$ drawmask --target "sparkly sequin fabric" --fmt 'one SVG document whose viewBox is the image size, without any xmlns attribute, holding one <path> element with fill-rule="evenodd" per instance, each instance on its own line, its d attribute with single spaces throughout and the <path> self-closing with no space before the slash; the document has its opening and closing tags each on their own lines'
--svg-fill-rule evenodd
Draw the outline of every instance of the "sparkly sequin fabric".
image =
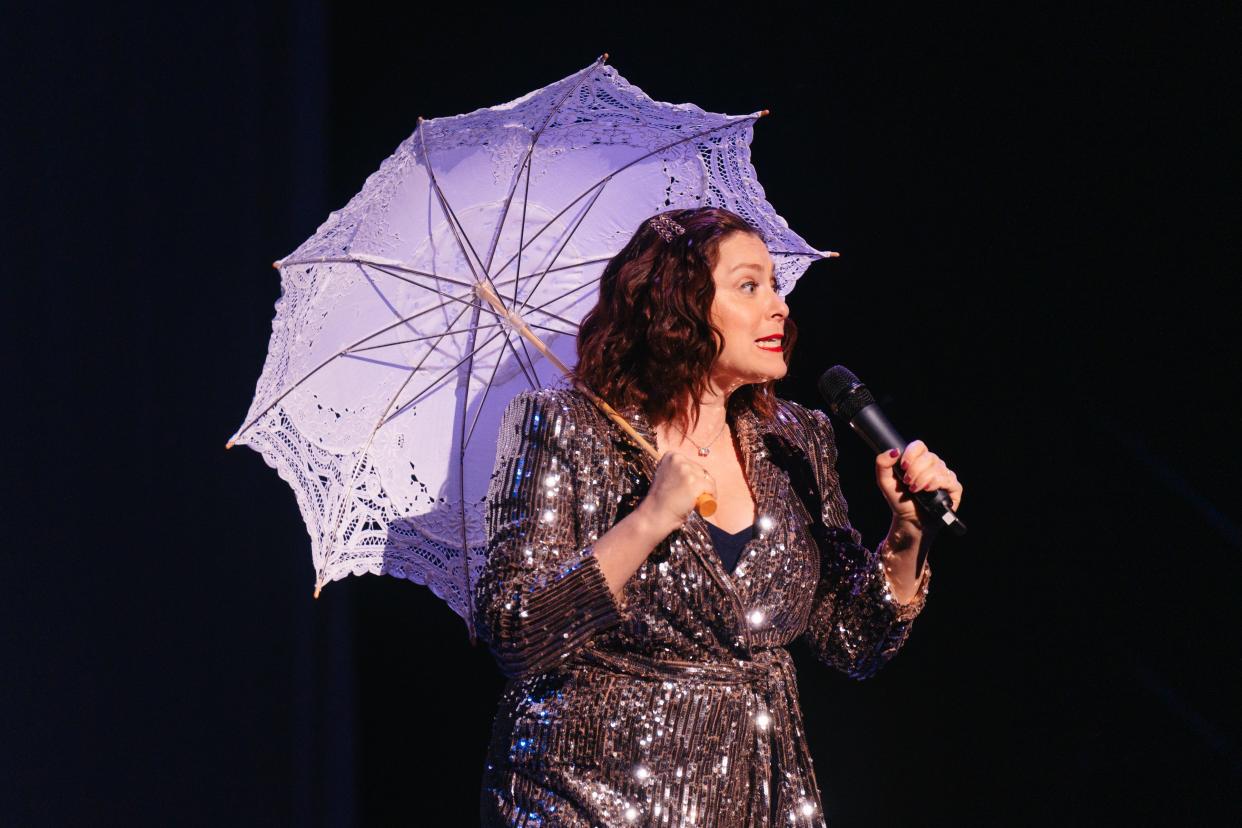
<svg viewBox="0 0 1242 828">
<path fill-rule="evenodd" d="M 712 546 L 708 525 L 697 513 L 656 547 L 614 601 L 591 545 L 643 499 L 657 465 L 583 396 L 570 388 L 522 392 L 509 403 L 500 430 L 488 515 L 489 557 L 474 595 L 479 631 L 508 680 L 498 708 L 483 776 L 480 817 L 484 826 L 823 826 L 822 805 L 804 733 L 793 662 L 784 646 L 803 635 L 820 661 L 855 678 L 868 678 L 900 649 L 926 600 L 931 567 L 925 564 L 916 598 L 903 605 L 892 596 L 879 555 L 862 546 L 837 483 L 835 438 L 826 414 L 781 400 L 775 420 L 764 422 L 748 411 L 733 423 L 745 474 L 756 503 L 756 529 L 730 574 Z M 621 412 L 651 444 L 655 434 L 640 410 Z"/>
</svg>

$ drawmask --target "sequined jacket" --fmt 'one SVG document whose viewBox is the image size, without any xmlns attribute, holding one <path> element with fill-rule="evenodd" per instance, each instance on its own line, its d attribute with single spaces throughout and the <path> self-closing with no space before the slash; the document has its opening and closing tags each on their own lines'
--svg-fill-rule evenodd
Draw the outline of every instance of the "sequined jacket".
<svg viewBox="0 0 1242 828">
<path fill-rule="evenodd" d="M 802 635 L 820 661 L 859 679 L 871 676 L 902 646 L 926 599 L 931 567 L 925 563 L 916 597 L 903 605 L 892 595 L 878 555 L 862 546 L 839 488 L 833 431 L 826 414 L 782 399 L 771 423 L 748 411 L 734 423 L 744 471 L 756 504 L 756 533 L 729 574 L 715 552 L 706 522 L 696 514 L 655 548 L 614 600 L 591 545 L 643 499 L 657 464 L 575 389 L 545 389 L 520 393 L 508 406 L 501 425 L 488 511 L 489 554 L 474 593 L 478 630 L 508 680 L 497 712 L 483 776 L 481 819 L 486 826 L 715 826 L 824 825 L 821 800 L 804 734 L 793 663 L 785 646 Z M 640 409 L 620 411 L 651 444 L 657 439 Z"/>
</svg>

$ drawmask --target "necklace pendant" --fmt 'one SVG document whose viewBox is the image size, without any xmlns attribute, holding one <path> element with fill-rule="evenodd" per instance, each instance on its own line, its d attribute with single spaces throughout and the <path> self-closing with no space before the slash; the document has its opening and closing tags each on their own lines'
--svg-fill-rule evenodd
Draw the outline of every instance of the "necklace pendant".
<svg viewBox="0 0 1242 828">
<path fill-rule="evenodd" d="M 698 449 L 698 454 L 705 457 L 709 455 L 711 449 L 707 447 L 702 447 Z"/>
</svg>

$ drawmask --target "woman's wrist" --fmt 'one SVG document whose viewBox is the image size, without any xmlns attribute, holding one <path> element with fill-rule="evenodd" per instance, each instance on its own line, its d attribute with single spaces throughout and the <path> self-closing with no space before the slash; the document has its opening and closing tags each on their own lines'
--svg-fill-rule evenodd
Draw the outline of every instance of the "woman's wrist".
<svg viewBox="0 0 1242 828">
<path fill-rule="evenodd" d="M 922 577 L 927 554 L 937 533 L 936 529 L 925 529 L 918 520 L 894 515 L 889 532 L 882 544 L 881 558 L 885 573 L 899 600 L 905 602 L 913 596 Z"/>
<path fill-rule="evenodd" d="M 652 504 L 649 499 L 645 499 L 624 519 L 635 522 L 637 532 L 644 538 L 650 540 L 653 546 L 657 544 L 683 525 L 684 521 L 678 520 L 676 516 L 665 513 Z"/>
<path fill-rule="evenodd" d="M 916 517 L 907 517 L 894 514 L 884 544 L 886 552 L 893 554 L 904 554 L 919 547 L 923 535 L 923 527 Z"/>
</svg>

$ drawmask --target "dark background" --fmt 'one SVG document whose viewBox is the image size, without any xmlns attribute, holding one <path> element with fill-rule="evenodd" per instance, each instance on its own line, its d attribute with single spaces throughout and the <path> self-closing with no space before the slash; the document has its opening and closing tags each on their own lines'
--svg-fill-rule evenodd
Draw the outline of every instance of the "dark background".
<svg viewBox="0 0 1242 828">
<path fill-rule="evenodd" d="M 222 2 L 194 7 L 30 6 L 6 10 L 0 41 L 5 66 L 2 185 L 10 491 L 0 573 L 0 825 L 471 825 L 500 676 L 486 650 L 469 647 L 464 624 L 424 587 L 364 576 L 333 584 L 314 602 L 308 540 L 291 492 L 253 451 L 222 449 L 247 410 L 263 362 L 280 281 L 268 264 L 296 248 L 425 117 L 502 103 L 581 69 L 606 50 L 618 72 L 655 98 L 733 114 L 772 109 L 756 127 L 753 158 L 770 201 L 812 245 L 843 251 L 842 259 L 814 264 L 790 299 L 803 336 L 784 396 L 815 405 L 813 380 L 824 367 L 844 362 L 876 389 L 893 421 L 943 455 L 964 480 L 968 538 L 939 542 L 931 598 L 902 654 L 873 680 L 852 683 L 793 648 L 817 773 L 831 825 L 1236 825 L 1242 783 L 1238 476 L 1237 199 L 1238 19 L 1219 7 L 972 4 L 910 12 L 864 3 L 854 10 L 598 5 L 499 13 L 460 3 L 396 10 L 369 4 Z M 841 471 L 854 522 L 874 544 L 887 525 L 865 447 L 841 428 Z"/>
</svg>

